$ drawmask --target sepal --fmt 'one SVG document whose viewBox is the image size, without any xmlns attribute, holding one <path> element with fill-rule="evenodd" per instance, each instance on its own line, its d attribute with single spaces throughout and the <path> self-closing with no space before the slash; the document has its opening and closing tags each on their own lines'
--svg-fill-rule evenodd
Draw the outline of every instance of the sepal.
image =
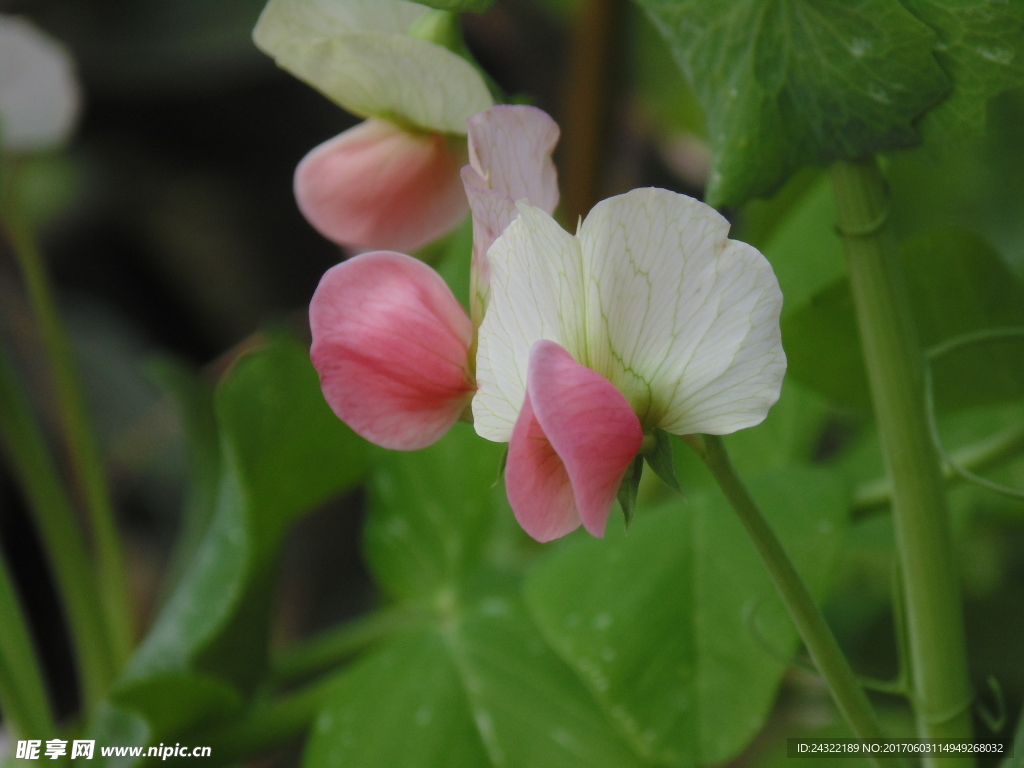
<svg viewBox="0 0 1024 768">
<path fill-rule="evenodd" d="M 638 454 L 627 469 L 620 483 L 617 495 L 618 500 L 623 512 L 625 525 L 627 530 L 631 524 L 635 509 L 638 495 L 638 489 L 642 474 L 644 459 L 643 454 Z"/>
<path fill-rule="evenodd" d="M 653 446 L 643 451 L 643 457 L 654 473 L 667 485 L 677 492 L 681 492 L 681 487 L 675 472 L 671 440 L 668 433 L 661 429 L 655 429 L 653 435 L 654 439 Z"/>
</svg>

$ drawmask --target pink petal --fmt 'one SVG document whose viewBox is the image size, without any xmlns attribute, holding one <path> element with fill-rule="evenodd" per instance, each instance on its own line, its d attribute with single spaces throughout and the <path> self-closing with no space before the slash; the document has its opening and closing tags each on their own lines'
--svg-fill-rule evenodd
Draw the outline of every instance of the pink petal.
<svg viewBox="0 0 1024 768">
<path fill-rule="evenodd" d="M 571 483 L 565 466 L 544 433 L 535 417 L 528 393 L 511 436 L 504 478 L 509 501 L 519 523 L 530 536 L 539 542 L 547 542 L 565 535 L 576 529 L 581 523 Z"/>
<path fill-rule="evenodd" d="M 479 326 L 488 297 L 489 269 L 486 254 L 490 246 L 518 214 L 514 203 L 523 198 L 551 214 L 557 205 L 559 197 L 556 169 L 550 157 L 559 137 L 558 125 L 544 111 L 528 106 L 501 105 L 469 117 L 468 124 L 470 164 L 463 167 L 461 176 L 473 215 L 472 307 L 474 323 Z"/>
<path fill-rule="evenodd" d="M 543 111 L 534 107 L 518 105 L 500 105 L 469 117 L 468 124 L 470 166 L 477 174 L 476 185 L 495 191 L 515 202 L 525 197 L 533 205 L 551 213 L 557 205 L 559 198 L 556 169 L 550 157 L 561 133 L 555 121 Z"/>
<path fill-rule="evenodd" d="M 294 189 L 299 208 L 308 221 L 324 236 L 342 245 L 411 251 L 440 236 L 458 224 L 467 211 L 467 202 L 460 178 L 460 158 L 447 139 L 439 134 L 412 133 L 383 120 L 370 119 L 312 149 L 295 169 Z"/>
<path fill-rule="evenodd" d="M 427 265 L 411 257 L 395 252 L 375 252 L 359 255 L 330 269 L 322 278 L 310 304 L 310 323 L 313 339 L 311 358 L 319 374 L 324 395 L 335 414 L 365 439 L 387 448 L 411 450 L 428 446 L 444 435 L 465 409 L 475 388 L 469 372 L 468 352 L 473 330 L 469 319 L 440 276 Z"/>
<path fill-rule="evenodd" d="M 506 484 L 510 503 L 525 531 L 541 541 L 567 534 L 580 520 L 592 535 L 603 536 L 606 522 L 624 473 L 642 445 L 643 431 L 639 421 L 622 393 L 601 375 L 577 363 L 560 345 L 543 339 L 531 347 L 526 396 L 511 439 L 506 472 Z"/>
</svg>

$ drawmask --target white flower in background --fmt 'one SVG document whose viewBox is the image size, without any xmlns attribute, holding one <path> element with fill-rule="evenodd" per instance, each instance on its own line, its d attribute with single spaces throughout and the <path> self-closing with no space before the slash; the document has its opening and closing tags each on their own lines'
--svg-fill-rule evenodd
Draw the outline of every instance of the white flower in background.
<svg viewBox="0 0 1024 768">
<path fill-rule="evenodd" d="M 689 197 L 659 189 L 640 189 L 598 203 L 573 237 L 541 210 L 520 202 L 518 216 L 488 250 L 491 297 L 479 333 L 474 421 L 478 434 L 490 440 L 510 443 L 505 478 L 509 501 L 526 531 L 541 541 L 562 536 L 582 524 L 594 535 L 601 535 L 621 480 L 647 434 L 659 429 L 675 434 L 725 434 L 761 423 L 779 395 L 786 364 L 779 328 L 782 295 L 770 264 L 753 246 L 727 239 L 729 223 L 713 209 Z"/>
<path fill-rule="evenodd" d="M 73 129 L 78 115 L 81 99 L 72 59 L 64 47 L 22 17 L 0 15 L 0 145 L 8 152 L 25 152 L 44 149 L 66 141 Z"/>
</svg>

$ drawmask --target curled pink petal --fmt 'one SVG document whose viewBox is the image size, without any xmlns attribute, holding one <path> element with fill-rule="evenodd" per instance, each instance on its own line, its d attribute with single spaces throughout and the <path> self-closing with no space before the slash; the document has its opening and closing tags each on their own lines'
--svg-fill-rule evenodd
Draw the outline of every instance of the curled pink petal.
<svg viewBox="0 0 1024 768">
<path fill-rule="evenodd" d="M 527 393 L 512 434 L 505 476 L 509 501 L 524 530 L 539 541 L 551 540 L 572 530 L 581 522 L 591 535 L 603 536 L 607 518 L 626 470 L 642 446 L 643 434 L 640 423 L 623 394 L 601 375 L 577 363 L 564 348 L 553 342 L 541 339 L 532 346 L 527 377 Z"/>
<path fill-rule="evenodd" d="M 310 356 L 319 373 L 324 396 L 336 415 L 362 437 L 386 448 L 412 450 L 427 446 L 442 437 L 467 407 L 475 387 L 469 372 L 468 353 L 473 331 L 470 320 L 440 276 L 424 263 L 403 254 L 383 251 L 359 255 L 330 269 L 322 278 L 309 307 L 313 342 Z"/>
<path fill-rule="evenodd" d="M 470 117 L 468 121 L 469 164 L 463 167 L 461 176 L 473 215 L 474 242 L 473 247 L 472 304 L 474 323 L 479 326 L 488 296 L 489 271 L 486 255 L 488 248 L 517 215 L 516 201 L 524 199 L 549 213 L 553 212 L 559 200 L 556 171 L 551 156 L 559 137 L 559 127 L 544 111 L 533 107 L 517 105 L 499 105 Z"/>
<path fill-rule="evenodd" d="M 518 521 L 525 531 L 537 541 L 547 542 L 565 535 L 578 528 L 581 522 L 573 490 L 566 467 L 548 439 L 536 418 L 527 393 L 512 433 L 504 476 L 508 499 Z"/>
<path fill-rule="evenodd" d="M 404 251 L 415 250 L 456 226 L 467 211 L 467 201 L 460 177 L 461 157 L 441 134 L 413 133 L 383 120 L 370 119 L 312 149 L 297 166 L 294 181 L 294 192 L 301 212 L 320 233 L 337 244 Z"/>
</svg>

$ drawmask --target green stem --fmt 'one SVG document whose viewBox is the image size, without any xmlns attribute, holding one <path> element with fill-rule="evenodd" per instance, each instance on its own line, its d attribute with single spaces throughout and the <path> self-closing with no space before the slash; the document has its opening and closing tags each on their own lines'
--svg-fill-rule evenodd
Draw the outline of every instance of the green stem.
<svg viewBox="0 0 1024 768">
<path fill-rule="evenodd" d="M 1012 426 L 980 441 L 963 447 L 951 453 L 950 457 L 959 465 L 973 472 L 982 472 L 1020 455 L 1024 450 L 1024 427 Z M 855 516 L 862 516 L 886 509 L 892 500 L 892 484 L 887 476 L 859 484 L 855 491 L 853 510 Z M 949 485 L 963 483 L 966 479 L 950 465 L 943 464 L 943 476 Z"/>
<path fill-rule="evenodd" d="M 55 728 L 38 659 L 35 653 L 28 628 L 4 558 L 0 551 L 0 709 L 16 734 L 23 738 L 46 738 L 54 732 Z"/>
<path fill-rule="evenodd" d="M 114 659 L 119 669 L 130 653 L 132 632 L 124 561 L 99 447 L 90 423 L 76 374 L 71 347 L 59 318 L 56 303 L 34 235 L 21 207 L 18 191 L 18 166 L 11 161 L 6 169 L 2 207 L 2 223 L 19 265 L 48 359 L 61 419 L 61 425 L 75 485 L 87 512 L 97 556 L 100 590 Z"/>
<path fill-rule="evenodd" d="M 286 684 L 330 669 L 370 646 L 414 624 L 419 618 L 417 614 L 406 609 L 391 608 L 378 611 L 350 622 L 328 631 L 314 639 L 283 652 L 272 662 L 274 683 Z"/>
<path fill-rule="evenodd" d="M 787 553 L 732 464 L 721 437 L 712 435 L 688 440 L 702 458 L 738 516 L 760 555 L 814 663 L 826 681 L 837 707 L 856 737 L 866 739 L 886 738 L 884 732 L 870 703 L 826 621 Z M 878 757 L 877 762 L 882 765 L 901 765 L 900 760 Z"/>
<path fill-rule="evenodd" d="M 934 738 L 972 738 L 970 707 L 972 696 L 968 673 L 965 636 L 955 559 L 950 534 L 942 465 L 930 434 L 924 392 L 923 355 L 917 341 L 896 245 L 887 225 L 888 203 L 886 182 L 875 158 L 860 161 L 836 163 L 831 169 L 839 228 L 847 252 L 851 287 L 885 464 L 892 483 L 892 510 L 905 603 L 918 736 Z M 938 763 L 946 768 L 961 768 L 975 764 L 971 756 L 944 759 Z"/>
<path fill-rule="evenodd" d="M 39 427 L 32 415 L 31 407 L 16 381 L 6 358 L 0 349 L 0 445 L 6 453 L 36 521 L 65 609 L 74 643 L 82 688 L 84 708 L 87 712 L 103 695 L 114 675 L 114 665 L 102 618 L 100 598 L 96 586 L 96 577 L 92 569 L 70 501 Z"/>
</svg>

